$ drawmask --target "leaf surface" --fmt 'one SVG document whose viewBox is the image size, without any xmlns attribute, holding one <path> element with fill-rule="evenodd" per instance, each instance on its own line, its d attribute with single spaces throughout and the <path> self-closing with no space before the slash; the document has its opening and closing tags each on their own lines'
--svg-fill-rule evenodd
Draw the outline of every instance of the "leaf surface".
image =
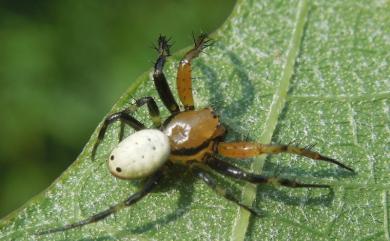
<svg viewBox="0 0 390 241">
<path fill-rule="evenodd" d="M 269 175 L 278 175 L 315 183 L 328 183 L 333 186 L 333 191 L 307 189 L 297 190 L 264 186 L 256 188 L 252 185 L 231 182 L 225 178 L 217 179 L 224 185 L 234 188 L 245 202 L 264 212 L 264 217 L 254 217 L 234 204 L 218 196 L 183 168 L 173 168 L 171 177 L 164 179 L 160 187 L 138 204 L 100 222 L 65 232 L 41 236 L 33 235 L 38 231 L 56 227 L 86 218 L 125 198 L 136 190 L 140 183 L 117 180 L 109 174 L 104 162 L 110 151 L 117 143 L 119 125 L 113 125 L 100 145 L 95 162 L 90 159 L 91 148 L 96 138 L 96 130 L 75 163 L 44 192 L 4 219 L 0 225 L 0 239 L 9 240 L 226 240 L 376 240 L 389 239 L 389 213 L 390 165 L 389 161 L 390 123 L 389 105 L 390 93 L 390 1 L 274 1 L 240 0 L 223 26 L 212 35 L 215 45 L 193 63 L 195 101 L 198 108 L 213 106 L 221 118 L 222 122 L 234 131 L 229 134 L 228 139 L 247 138 L 265 143 L 280 143 L 299 142 L 303 145 L 317 143 L 316 149 L 326 155 L 334 157 L 353 167 L 358 175 L 351 175 L 335 166 L 290 155 L 276 155 L 232 162 L 241 167 Z M 133 98 L 149 95 L 157 96 L 148 72 L 135 81 L 113 107 L 113 112 L 127 107 Z M 182 51 L 171 58 L 166 67 L 166 74 L 175 93 L 175 73 Z M 140 109 L 135 116 L 151 126 L 146 110 Z M 168 117 L 168 112 L 162 111 L 163 118 Z"/>
</svg>

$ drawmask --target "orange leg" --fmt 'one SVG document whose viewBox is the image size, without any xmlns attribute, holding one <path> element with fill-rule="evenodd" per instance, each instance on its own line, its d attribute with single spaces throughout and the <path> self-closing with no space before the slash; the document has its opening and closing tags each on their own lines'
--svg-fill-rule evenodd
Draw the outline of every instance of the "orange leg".
<svg viewBox="0 0 390 241">
<path fill-rule="evenodd" d="M 193 59 L 197 57 L 203 49 L 207 47 L 210 40 L 208 40 L 206 34 L 201 34 L 195 42 L 195 46 L 189 51 L 186 54 L 180 62 L 178 70 L 177 79 L 177 85 L 179 97 L 185 108 L 185 110 L 194 110 L 194 103 L 192 91 L 191 63 Z"/>
<path fill-rule="evenodd" d="M 217 146 L 217 152 L 223 156 L 227 157 L 236 158 L 244 158 L 253 157 L 258 155 L 265 154 L 289 153 L 295 154 L 308 157 L 315 160 L 319 160 L 328 162 L 333 163 L 354 173 L 353 169 L 336 160 L 322 155 L 317 152 L 311 151 L 310 148 L 303 148 L 295 146 L 290 145 L 270 144 L 261 144 L 249 142 L 233 142 L 229 143 L 221 142 Z"/>
</svg>

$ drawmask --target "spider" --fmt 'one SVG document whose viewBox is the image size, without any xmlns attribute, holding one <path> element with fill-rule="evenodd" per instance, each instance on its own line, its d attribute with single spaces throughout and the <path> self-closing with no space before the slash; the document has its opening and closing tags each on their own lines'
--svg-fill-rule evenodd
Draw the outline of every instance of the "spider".
<svg viewBox="0 0 390 241">
<path fill-rule="evenodd" d="M 232 158 L 248 158 L 263 154 L 290 153 L 307 157 L 313 159 L 333 163 L 354 173 L 353 169 L 332 158 L 324 156 L 311 150 L 311 146 L 304 148 L 289 144 L 264 144 L 241 141 L 228 142 L 224 141 L 227 131 L 214 111 L 210 106 L 196 111 L 192 91 L 191 63 L 204 49 L 210 45 L 210 40 L 206 34 L 202 34 L 194 40 L 194 47 L 186 53 L 180 62 L 177 74 L 177 83 L 178 95 L 185 110 L 181 109 L 174 98 L 163 72 L 163 68 L 167 58 L 170 54 L 170 43 L 166 37 L 159 35 L 158 44 L 155 48 L 159 55 L 154 66 L 153 80 L 158 93 L 163 103 L 171 114 L 163 123 L 157 105 L 153 97 L 147 96 L 134 101 L 136 109 L 146 105 L 154 127 L 149 129 L 130 114 L 134 111 L 129 108 L 110 115 L 105 119 L 98 134 L 97 140 L 93 147 L 92 154 L 93 160 L 99 144 L 104 138 L 107 129 L 109 125 L 119 120 L 133 128 L 137 131 L 121 141 L 110 154 L 107 162 L 110 173 L 121 179 L 130 179 L 146 178 L 145 182 L 140 190 L 121 202 L 84 220 L 38 233 L 45 234 L 63 231 L 99 221 L 119 211 L 136 203 L 152 191 L 158 184 L 167 169 L 174 165 L 183 165 L 187 167 L 217 193 L 254 214 L 259 215 L 258 211 L 242 202 L 232 194 L 229 189 L 218 185 L 215 179 L 208 172 L 213 171 L 237 179 L 256 184 L 267 184 L 280 185 L 293 188 L 330 188 L 330 185 L 303 183 L 288 179 L 274 176 L 270 177 L 245 171 L 217 157 L 221 156 Z"/>
</svg>

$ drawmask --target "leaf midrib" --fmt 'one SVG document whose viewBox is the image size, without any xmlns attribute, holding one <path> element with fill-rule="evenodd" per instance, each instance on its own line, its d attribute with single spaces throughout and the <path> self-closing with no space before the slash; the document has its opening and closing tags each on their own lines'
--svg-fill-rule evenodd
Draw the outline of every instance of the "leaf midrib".
<svg viewBox="0 0 390 241">
<path fill-rule="evenodd" d="M 263 131 L 259 139 L 260 142 L 265 143 L 270 143 L 280 114 L 285 106 L 290 82 L 294 72 L 294 67 L 300 48 L 303 37 L 304 28 L 306 23 L 306 18 L 308 14 L 308 0 L 301 0 L 298 5 L 294 31 L 291 38 L 289 44 L 286 57 L 285 64 L 282 69 L 282 75 L 272 101 L 264 126 Z M 247 229 L 249 224 L 250 212 L 240 207 L 238 211 L 238 216 L 232 228 L 231 240 L 236 241 L 244 240 L 245 238 Z M 248 204 L 251 206 L 256 196 L 256 186 L 252 184 L 246 184 L 242 190 L 243 202 Z M 257 158 L 253 163 L 250 169 L 253 171 L 259 172 L 263 167 L 265 156 Z"/>
</svg>

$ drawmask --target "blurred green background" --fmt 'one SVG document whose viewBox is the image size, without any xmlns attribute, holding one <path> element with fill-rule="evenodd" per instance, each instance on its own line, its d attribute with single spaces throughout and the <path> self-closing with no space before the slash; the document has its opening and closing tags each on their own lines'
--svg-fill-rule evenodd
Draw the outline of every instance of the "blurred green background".
<svg viewBox="0 0 390 241">
<path fill-rule="evenodd" d="M 68 1 L 52 0 L 31 1 L 27 0 L 14 1 L 10 0 L 1 0 L 0 5 L 0 191 L 0 217 L 4 216 L 44 189 L 70 165 L 79 153 L 95 128 L 114 103 L 135 78 L 151 68 L 156 54 L 151 47 L 158 35 L 162 33 L 172 37 L 175 51 L 192 44 L 192 32 L 211 32 L 220 26 L 232 10 L 234 4 L 234 0 L 200 0 L 120 1 L 72 0 Z"/>
</svg>

